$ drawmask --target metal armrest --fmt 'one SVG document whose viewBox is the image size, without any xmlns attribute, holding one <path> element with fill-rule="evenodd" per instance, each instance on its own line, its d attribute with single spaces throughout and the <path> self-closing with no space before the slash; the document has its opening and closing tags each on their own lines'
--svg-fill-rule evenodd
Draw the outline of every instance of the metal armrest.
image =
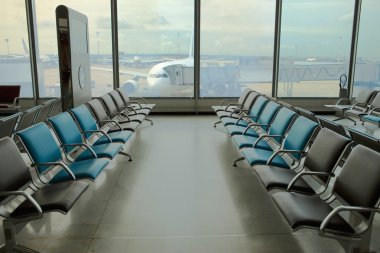
<svg viewBox="0 0 380 253">
<path fill-rule="evenodd" d="M 225 109 L 226 112 L 230 107 L 235 106 L 237 107 L 234 109 L 238 109 L 239 108 L 240 110 L 242 105 L 237 103 L 230 103 L 232 104 L 228 104 Z"/>
<path fill-rule="evenodd" d="M 99 120 L 101 121 L 97 121 L 97 123 L 104 123 L 102 122 L 107 123 L 113 123 L 118 126 L 121 131 L 122 129 L 121 125 L 116 121 L 114 120 Z"/>
<path fill-rule="evenodd" d="M 323 172 L 311 171 L 303 171 L 299 173 L 291 180 L 292 181 L 288 184 L 287 191 L 291 191 L 291 189 L 296 182 L 297 180 L 306 175 L 313 175 L 326 176 L 330 176 L 328 177 L 334 176 L 334 173 Z"/>
<path fill-rule="evenodd" d="M 260 136 L 259 136 L 257 140 L 254 142 L 252 147 L 254 148 L 259 142 L 260 141 L 265 138 L 274 138 L 278 137 L 282 139 L 285 137 L 282 135 L 271 135 L 265 134 Z"/>
<path fill-rule="evenodd" d="M 368 112 L 368 114 L 372 114 L 372 112 L 373 112 L 380 109 L 380 107 L 375 107 L 371 108 Z"/>
<path fill-rule="evenodd" d="M 61 162 L 47 162 L 43 163 L 32 163 L 31 165 L 32 167 L 41 166 L 58 166 L 62 167 L 75 181 L 76 178 L 74 174 L 67 165 Z M 43 174 L 45 174 L 47 173 L 55 167 L 50 167 L 50 168 L 45 169 Z M 46 183 L 45 181 L 44 183 Z"/>
<path fill-rule="evenodd" d="M 133 112 L 132 111 L 135 113 L 131 115 L 137 115 L 138 114 L 134 107 L 132 106 L 128 106 L 124 109 L 126 109 L 126 111 L 131 112 L 129 111 Z M 128 114 L 125 112 L 124 112 L 124 113 Z"/>
<path fill-rule="evenodd" d="M 235 123 L 236 126 L 241 120 L 242 120 L 248 117 L 245 115 L 241 115 Z"/>
<path fill-rule="evenodd" d="M 343 211 L 358 212 L 373 212 L 380 213 L 380 208 L 373 208 L 357 206 L 339 206 L 335 208 L 325 217 L 325 218 L 322 222 L 319 228 L 319 234 L 326 234 L 325 231 L 326 228 L 328 224 L 333 217 L 339 213 Z"/>
<path fill-rule="evenodd" d="M 239 114 L 245 111 L 245 110 L 240 108 L 236 108 L 230 113 L 229 117 L 231 117 L 235 112 L 235 114 Z"/>
<path fill-rule="evenodd" d="M 123 118 L 127 118 L 127 121 L 130 122 L 131 121 L 130 116 L 131 115 L 126 114 L 128 113 L 122 112 L 118 115 L 125 117 Z"/>
<path fill-rule="evenodd" d="M 281 155 L 286 153 L 295 154 L 301 154 L 302 157 L 305 153 L 306 154 L 304 151 L 294 150 L 280 150 L 282 149 L 275 151 L 268 160 L 267 163 L 267 165 L 269 165 L 277 155 Z"/>
<path fill-rule="evenodd" d="M 72 146 L 76 147 L 75 146 L 85 147 L 85 148 L 90 150 L 90 151 L 94 157 L 95 158 L 97 158 L 97 156 L 95 152 L 94 151 L 91 146 L 85 143 L 72 143 L 70 144 L 61 144 L 62 148 L 63 147 L 69 146 L 68 147 Z"/>
<path fill-rule="evenodd" d="M 96 133 L 100 133 L 105 136 L 106 136 L 106 138 L 110 141 L 108 142 L 112 142 L 112 139 L 110 137 L 105 131 L 101 130 L 85 130 L 82 132 L 86 133 L 87 132 L 91 133 L 92 132 Z"/>
<path fill-rule="evenodd" d="M 137 104 L 141 110 L 143 108 L 139 102 L 135 101 L 129 101 L 125 104 Z"/>
<path fill-rule="evenodd" d="M 252 123 L 249 124 L 244 130 L 242 134 L 244 135 L 251 127 L 255 127 L 259 126 L 260 127 L 269 126 L 269 124 L 260 124 L 252 122 Z"/>
<path fill-rule="evenodd" d="M 39 213 L 37 214 L 42 214 L 42 209 L 41 207 L 35 199 L 30 195 L 23 191 L 2 191 L 1 193 L 0 191 L 0 196 L 22 196 L 26 198 L 26 200 L 28 200 L 36 210 Z"/>
<path fill-rule="evenodd" d="M 13 102 L 13 106 L 19 108 L 20 106 L 19 107 L 19 102 L 21 98 L 19 97 L 15 97 Z"/>
</svg>

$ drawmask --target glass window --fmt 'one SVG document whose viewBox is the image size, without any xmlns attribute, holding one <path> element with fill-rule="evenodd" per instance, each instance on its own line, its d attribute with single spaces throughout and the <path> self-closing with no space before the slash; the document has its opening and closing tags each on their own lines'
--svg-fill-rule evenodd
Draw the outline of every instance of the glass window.
<svg viewBox="0 0 380 253">
<path fill-rule="evenodd" d="M 337 97 L 339 94 L 339 79 L 342 74 L 348 75 L 352 32 L 354 5 L 355 0 L 283 0 L 282 14 L 279 75 L 278 84 L 278 97 Z"/>
<path fill-rule="evenodd" d="M 2 19 L 1 25 L 0 48 L 0 85 L 21 85 L 20 97 L 33 97 L 33 90 L 31 74 L 30 58 L 28 44 L 28 36 L 26 16 L 25 5 L 25 0 L 15 0 L 13 1 L 8 1 L 2 2 L 1 11 L 0 11 Z"/>
<path fill-rule="evenodd" d="M 39 52 L 39 57 L 38 61 L 40 78 L 40 97 L 51 97 L 60 96 L 60 81 L 59 74 L 56 25 L 55 10 L 58 5 L 64 5 L 84 14 L 88 17 L 89 34 L 89 43 L 91 59 L 91 74 L 92 96 L 97 97 L 113 90 L 112 51 L 111 18 L 110 1 L 106 0 L 97 1 L 87 0 L 78 1 L 72 0 L 51 0 L 49 1 L 36 1 L 36 9 Z"/>
<path fill-rule="evenodd" d="M 224 1 L 209 0 L 201 2 L 201 56 L 200 79 L 200 97 L 230 97 L 239 96 L 244 87 L 248 87 L 266 94 L 271 95 L 272 91 L 273 52 L 275 20 L 276 1 L 272 0 L 262 1 L 258 0 Z"/>
<path fill-rule="evenodd" d="M 194 69 L 193 46 L 194 1 L 182 0 L 142 0 L 138 1 L 118 1 L 118 16 L 120 79 L 120 86 L 125 86 L 132 96 L 157 97 L 193 97 L 194 93 Z"/>
<path fill-rule="evenodd" d="M 380 2 L 375 0 L 364 0 L 362 3 L 358 38 L 357 53 L 354 81 L 353 96 L 355 97 L 361 89 L 369 88 L 372 89 L 380 89 L 380 51 L 379 47 L 380 43 L 380 34 L 376 30 L 373 24 L 377 24 L 380 22 L 380 18 L 378 11 L 380 8 Z"/>
</svg>

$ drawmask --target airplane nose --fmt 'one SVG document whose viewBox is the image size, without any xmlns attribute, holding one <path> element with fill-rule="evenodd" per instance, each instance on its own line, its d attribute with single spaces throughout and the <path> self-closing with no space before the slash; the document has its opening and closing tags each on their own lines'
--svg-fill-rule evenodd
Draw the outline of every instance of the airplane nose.
<svg viewBox="0 0 380 253">
<path fill-rule="evenodd" d="M 147 80 L 147 81 L 149 88 L 159 88 L 166 87 L 170 86 L 170 79 L 168 78 L 152 78 L 148 77 Z"/>
</svg>

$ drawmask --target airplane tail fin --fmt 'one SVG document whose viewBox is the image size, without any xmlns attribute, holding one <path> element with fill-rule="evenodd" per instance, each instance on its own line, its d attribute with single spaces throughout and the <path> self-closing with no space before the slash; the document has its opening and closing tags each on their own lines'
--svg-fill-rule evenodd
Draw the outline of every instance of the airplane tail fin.
<svg viewBox="0 0 380 253">
<path fill-rule="evenodd" d="M 27 46 L 26 45 L 25 41 L 22 37 L 22 41 L 24 52 L 25 55 L 29 55 L 29 51 Z"/>
</svg>

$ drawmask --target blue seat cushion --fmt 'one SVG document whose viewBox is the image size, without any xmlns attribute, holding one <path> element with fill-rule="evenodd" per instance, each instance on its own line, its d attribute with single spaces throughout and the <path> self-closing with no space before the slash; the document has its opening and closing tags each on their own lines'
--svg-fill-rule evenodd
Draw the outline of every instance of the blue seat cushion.
<svg viewBox="0 0 380 253">
<path fill-rule="evenodd" d="M 117 132 L 107 133 L 110 138 L 111 138 L 112 142 L 117 142 L 126 143 L 128 139 L 132 136 L 133 132 L 129 131 L 125 130 L 127 131 L 121 131 Z M 103 135 L 93 144 L 95 145 L 104 144 L 109 142 L 108 138 L 104 135 Z"/>
<path fill-rule="evenodd" d="M 224 126 L 235 125 L 246 127 L 247 127 L 249 123 L 246 121 L 241 119 L 241 120 L 233 118 L 225 117 L 226 118 L 222 118 L 221 120 Z"/>
<path fill-rule="evenodd" d="M 107 158 L 111 159 L 116 156 L 121 149 L 123 145 L 119 143 L 105 143 L 107 144 L 102 144 L 94 146 L 91 147 L 99 158 Z M 80 161 L 89 159 L 93 159 L 94 157 L 92 153 L 89 149 L 85 149 L 76 159 L 76 161 Z"/>
<path fill-rule="evenodd" d="M 266 164 L 269 159 L 273 153 L 273 151 L 266 150 L 257 148 L 245 148 L 241 150 L 241 151 L 249 164 L 252 166 L 262 164 Z M 285 168 L 289 168 L 288 164 L 279 156 L 278 155 L 272 160 L 271 165 L 272 165 Z"/>
<path fill-rule="evenodd" d="M 246 126 L 230 125 L 228 126 L 226 126 L 226 127 L 228 131 L 231 135 L 242 135 L 246 128 Z M 244 135 L 249 136 L 258 137 L 259 135 L 256 131 L 250 128 L 249 128 L 245 134 L 244 132 Z"/>
<path fill-rule="evenodd" d="M 239 149 L 245 148 L 248 147 L 252 147 L 255 142 L 256 142 L 258 138 L 256 137 L 241 135 L 235 135 L 231 137 L 233 138 L 232 139 L 235 143 Z M 256 144 L 256 148 L 267 150 L 271 151 L 272 149 L 266 141 L 262 140 L 260 140 L 259 143 Z"/>
<path fill-rule="evenodd" d="M 378 124 L 380 123 L 380 117 L 379 117 L 372 115 L 364 115 L 363 117 L 362 115 L 362 120 L 368 121 L 371 122 Z"/>
<path fill-rule="evenodd" d="M 109 162 L 109 160 L 100 158 L 96 159 L 92 159 L 80 161 L 77 161 L 70 164 L 68 166 L 74 174 L 75 175 L 77 179 L 86 179 L 95 180 L 96 178 L 102 170 L 106 167 Z M 49 182 L 53 183 L 70 180 L 73 180 L 71 176 L 64 170 L 63 169 Z"/>
</svg>

